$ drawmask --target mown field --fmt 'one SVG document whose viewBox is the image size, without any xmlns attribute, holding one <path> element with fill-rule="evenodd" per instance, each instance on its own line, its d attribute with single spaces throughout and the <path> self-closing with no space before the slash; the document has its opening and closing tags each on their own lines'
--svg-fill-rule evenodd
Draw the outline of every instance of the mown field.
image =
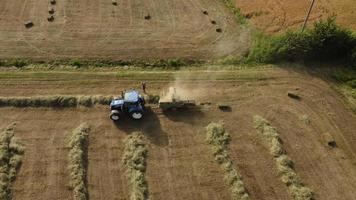
<svg viewBox="0 0 356 200">
<path fill-rule="evenodd" d="M 108 118 L 108 106 L 98 105 L 92 107 L 52 108 L 30 108 L 0 107 L 0 125 L 1 131 L 13 122 L 17 123 L 13 133 L 25 148 L 21 166 L 16 174 L 16 178 L 10 185 L 13 199 L 72 199 L 77 190 L 73 186 L 73 155 L 79 155 L 74 163 L 85 163 L 78 168 L 86 170 L 86 176 L 76 176 L 77 185 L 83 183 L 89 199 L 128 199 L 133 195 L 143 195 L 145 199 L 233 199 L 235 184 L 241 183 L 225 181 L 224 176 L 233 176 L 228 172 L 233 169 L 239 174 L 250 199 L 293 199 L 293 193 L 284 180 L 277 160 L 270 152 L 271 145 L 257 127 L 254 118 L 258 115 L 264 118 L 278 133 L 283 151 L 282 158 L 286 155 L 294 162 L 294 172 L 304 185 L 312 191 L 315 199 L 333 200 L 338 199 L 354 200 L 356 183 L 356 153 L 355 142 L 356 118 L 345 98 L 334 90 L 334 84 L 306 70 L 287 67 L 263 67 L 246 69 L 206 70 L 189 69 L 178 71 L 168 71 L 154 70 L 140 73 L 133 70 L 110 69 L 101 71 L 59 71 L 8 70 L 0 72 L 0 97 L 21 97 L 63 95 L 119 95 L 121 90 L 127 88 L 139 88 L 142 80 L 147 81 L 148 92 L 156 95 L 170 86 L 177 86 L 190 92 L 190 97 L 206 104 L 198 109 L 168 113 L 164 113 L 153 107 L 142 121 L 133 121 L 126 119 L 116 124 Z M 207 140 L 206 126 L 211 122 L 223 121 L 229 143 L 219 147 L 224 147 L 224 161 L 219 164 L 221 158 L 214 156 L 214 149 L 211 144 L 220 145 L 212 140 Z M 224 112 L 216 108 L 218 104 L 230 105 L 231 111 Z M 302 99 L 296 100 L 287 96 L 287 91 L 297 93 Z M 325 135 L 331 137 L 336 143 L 336 147 L 331 147 Z M 77 129 L 83 122 L 89 126 L 91 130 Z M 142 174 L 136 182 L 129 182 L 136 173 Z M 85 140 L 73 140 L 74 135 L 83 134 Z M 69 146 L 69 141 L 86 141 L 84 146 L 73 143 Z M 132 164 L 132 155 L 137 155 L 138 164 Z M 133 132 L 139 132 L 140 136 L 129 138 Z M 231 167 L 225 168 L 227 163 L 231 163 Z"/>
<path fill-rule="evenodd" d="M 241 9 L 242 13 L 248 18 L 250 23 L 255 27 L 268 33 L 276 33 L 285 31 L 287 29 L 292 29 L 294 30 L 301 27 L 309 8 L 311 1 L 307 0 L 294 1 L 292 0 L 266 0 L 268 1 L 261 0 L 254 0 L 250 1 L 240 0 L 236 0 L 236 6 Z M 337 16 L 337 23 L 344 27 L 356 29 L 356 3 L 352 0 L 345 0 L 335 1 L 321 0 L 315 2 L 308 25 L 312 25 L 314 22 L 334 15 Z"/>
<path fill-rule="evenodd" d="M 53 5 L 47 0 L 1 0 L 0 5 L 0 59 L 18 58 L 45 61 L 59 59 L 79 59 L 136 60 L 179 58 L 198 60 L 216 58 L 229 55 L 240 56 L 246 54 L 249 45 L 249 35 L 247 30 L 239 25 L 233 18 L 232 14 L 220 2 L 212 0 L 164 1 L 143 0 L 123 1 L 117 1 L 117 5 L 113 5 L 111 0 L 99 0 L 58 1 Z M 25 28 L 24 22 L 32 21 L 33 26 Z M 46 19 L 51 15 L 55 16 L 53 22 Z M 53 14 L 48 13 L 53 7 Z M 206 15 L 202 11 L 207 11 Z M 145 19 L 148 15 L 150 19 Z"/>
</svg>

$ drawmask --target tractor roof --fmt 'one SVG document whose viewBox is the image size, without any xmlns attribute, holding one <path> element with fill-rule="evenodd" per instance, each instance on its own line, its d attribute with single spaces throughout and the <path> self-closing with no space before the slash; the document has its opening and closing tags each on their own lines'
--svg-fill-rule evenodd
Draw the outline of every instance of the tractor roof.
<svg viewBox="0 0 356 200">
<path fill-rule="evenodd" d="M 139 99 L 139 93 L 137 91 L 131 90 L 133 91 L 129 91 L 125 92 L 124 97 L 124 101 L 127 102 L 137 102 Z"/>
</svg>

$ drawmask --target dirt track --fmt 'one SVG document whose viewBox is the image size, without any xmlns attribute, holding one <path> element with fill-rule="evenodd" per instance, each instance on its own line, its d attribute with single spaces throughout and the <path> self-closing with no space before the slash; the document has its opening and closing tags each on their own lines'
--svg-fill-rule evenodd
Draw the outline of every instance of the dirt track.
<svg viewBox="0 0 356 200">
<path fill-rule="evenodd" d="M 207 107 L 200 111 L 192 111 L 184 113 L 163 114 L 155 110 L 148 113 L 145 120 L 141 122 L 123 121 L 116 126 L 107 117 L 108 111 L 106 107 L 67 109 L 44 109 L 0 108 L 0 129 L 14 121 L 19 122 L 15 134 L 23 140 L 26 147 L 23 165 L 13 187 L 15 199 L 68 199 L 71 195 L 68 185 L 68 177 L 66 169 L 68 150 L 65 146 L 65 139 L 75 127 L 82 122 L 87 122 L 93 127 L 89 143 L 89 170 L 88 179 L 90 199 L 129 199 L 129 189 L 121 161 L 123 150 L 122 140 L 131 132 L 138 130 L 143 131 L 147 137 L 149 151 L 147 177 L 151 199 L 230 199 L 228 188 L 223 181 L 223 174 L 214 160 L 208 145 L 204 141 L 203 128 L 211 121 L 224 120 L 227 129 L 232 137 L 230 154 L 242 176 L 252 199 L 282 200 L 291 199 L 286 187 L 279 179 L 274 162 L 261 138 L 253 127 L 252 117 L 257 114 L 265 117 L 276 127 L 281 136 L 288 154 L 295 162 L 296 171 L 306 184 L 315 191 L 317 199 L 330 200 L 340 199 L 353 200 L 356 195 L 356 148 L 355 144 L 356 140 L 356 116 L 349 110 L 341 97 L 325 81 L 300 71 L 291 71 L 284 69 L 268 69 L 264 70 L 248 70 L 224 72 L 210 72 L 201 77 L 200 81 L 188 80 L 182 81 L 182 87 L 189 88 L 198 100 L 216 102 L 229 102 L 232 106 L 232 112 L 221 112 L 213 106 Z M 105 86 L 94 81 L 87 86 L 87 81 L 92 80 L 92 75 L 83 73 L 73 85 L 67 83 L 72 77 L 66 78 L 58 75 L 51 78 L 35 77 L 25 79 L 26 73 L 16 73 L 24 81 L 20 83 L 17 78 L 1 78 L 8 90 L 0 89 L 0 96 L 7 96 L 51 94 L 90 94 L 89 90 L 79 91 L 85 85 L 97 94 L 111 94 L 123 87 L 137 84 L 136 78 L 125 79 L 109 73 L 96 76 L 97 80 L 106 81 Z M 163 74 L 160 80 L 151 80 L 150 89 L 157 92 L 161 88 L 165 88 L 175 79 Z M 330 149 L 320 135 L 328 131 L 336 140 L 338 148 Z M 287 91 L 298 89 L 303 100 L 297 101 L 287 97 Z M 310 120 L 309 126 L 301 118 L 305 114 Z M 54 79 L 53 85 L 42 85 L 50 79 Z M 18 87 L 11 95 L 10 89 Z M 36 88 L 30 94 L 30 88 Z"/>
<path fill-rule="evenodd" d="M 207 59 L 230 55 L 238 56 L 247 53 L 249 37 L 248 32 L 238 25 L 229 10 L 224 7 L 219 1 L 211 0 L 166 1 L 162 0 L 157 1 L 127 0 L 119 1 L 117 6 L 112 5 L 110 0 L 93 0 L 59 1 L 53 6 L 49 5 L 48 0 L 1 0 L 0 5 L 0 58 L 28 58 L 45 60 L 50 59 L 79 58 L 94 59 L 98 58 L 119 60 L 144 59 L 186 58 L 197 59 Z M 55 13 L 55 18 L 53 22 L 48 22 L 48 7 L 54 7 Z M 25 28 L 24 23 L 30 19 L 35 25 L 31 28 Z M 145 20 L 144 16 L 151 15 L 151 20 Z M 202 10 L 208 10 L 208 15 L 203 15 Z M 216 28 L 222 28 L 222 33 L 216 32 Z M 212 24 L 209 20 L 215 20 L 217 24 Z"/>
<path fill-rule="evenodd" d="M 236 0 L 236 6 L 241 9 L 244 14 L 250 18 L 251 24 L 264 31 L 270 33 L 272 33 L 284 31 L 289 28 L 295 29 L 300 27 L 304 20 L 310 5 L 311 0 L 252 0 L 248 1 L 244 0 Z M 320 19 L 324 19 L 329 16 L 336 15 L 337 17 L 337 22 L 344 27 L 356 29 L 356 4 L 354 0 L 339 0 L 335 1 L 323 0 L 316 1 L 310 17 L 308 25 L 312 25 L 316 21 Z"/>
</svg>

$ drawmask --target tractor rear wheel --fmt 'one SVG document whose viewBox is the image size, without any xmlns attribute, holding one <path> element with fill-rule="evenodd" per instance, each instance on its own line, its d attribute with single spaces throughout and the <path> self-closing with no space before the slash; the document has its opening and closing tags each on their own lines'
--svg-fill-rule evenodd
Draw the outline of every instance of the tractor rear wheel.
<svg viewBox="0 0 356 200">
<path fill-rule="evenodd" d="M 143 118 L 143 112 L 139 111 L 134 111 L 130 113 L 131 118 L 135 120 L 139 120 Z"/>
</svg>

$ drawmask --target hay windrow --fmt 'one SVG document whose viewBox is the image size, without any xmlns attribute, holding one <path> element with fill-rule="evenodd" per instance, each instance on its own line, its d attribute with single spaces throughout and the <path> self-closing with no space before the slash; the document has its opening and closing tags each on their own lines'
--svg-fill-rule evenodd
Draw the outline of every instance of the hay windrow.
<svg viewBox="0 0 356 200">
<path fill-rule="evenodd" d="M 258 131 L 258 132 L 262 134 L 266 140 L 269 146 L 270 150 L 270 154 L 273 155 L 276 162 L 276 165 L 280 175 L 281 181 L 288 187 L 293 199 L 298 200 L 314 200 L 314 195 L 312 190 L 304 185 L 300 178 L 297 175 L 294 169 L 294 163 L 291 159 L 286 153 L 282 146 L 282 142 L 276 129 L 270 125 L 268 121 L 263 118 L 259 116 L 254 116 L 254 121 L 255 127 Z"/>
<path fill-rule="evenodd" d="M 70 147 L 69 158 L 69 167 L 68 167 L 70 175 L 70 184 L 73 191 L 73 196 L 75 200 L 88 200 L 88 194 L 86 177 L 87 173 L 87 154 L 88 140 L 90 128 L 87 124 L 83 123 L 77 128 L 73 131 L 71 136 L 69 142 L 68 146 Z"/>
<path fill-rule="evenodd" d="M 147 164 L 146 162 L 148 151 L 144 142 L 144 136 L 139 132 L 134 132 L 124 141 L 125 145 L 123 160 L 123 163 L 127 170 L 127 175 L 129 179 L 132 188 L 130 200 L 149 200 L 149 193 L 147 181 L 145 179 L 146 168 Z"/>
<path fill-rule="evenodd" d="M 230 142 L 231 138 L 229 134 L 225 130 L 223 123 L 210 123 L 206 128 L 206 140 L 212 147 L 216 162 L 219 164 L 224 171 L 225 175 L 225 181 L 229 184 L 233 200 L 246 200 L 250 199 L 247 190 L 246 190 L 241 176 L 238 172 L 234 167 L 228 152 L 228 146 Z"/>
<path fill-rule="evenodd" d="M 107 105 L 115 98 L 112 96 L 101 96 L 98 95 L 94 96 L 48 96 L 26 97 L 0 97 L 0 107 L 10 107 L 8 106 L 17 107 L 77 107 L 79 106 L 90 107 L 94 105 Z"/>
<path fill-rule="evenodd" d="M 14 137 L 14 129 L 16 124 L 14 123 L 6 128 L 0 135 L 0 199 L 5 200 L 11 200 L 12 198 L 11 184 L 15 179 L 17 173 L 21 166 L 22 162 L 22 157 L 24 153 L 24 149 L 22 145 L 18 140 L 18 139 Z"/>
</svg>

